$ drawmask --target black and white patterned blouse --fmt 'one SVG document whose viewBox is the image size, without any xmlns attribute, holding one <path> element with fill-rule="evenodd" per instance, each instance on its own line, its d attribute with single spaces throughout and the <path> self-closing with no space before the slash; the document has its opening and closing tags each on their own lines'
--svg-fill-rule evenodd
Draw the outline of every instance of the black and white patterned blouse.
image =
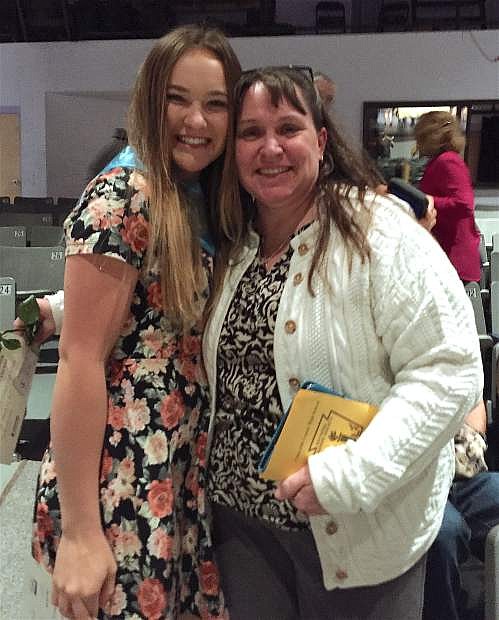
<svg viewBox="0 0 499 620">
<path fill-rule="evenodd" d="M 217 408 L 215 432 L 211 451 L 209 473 L 209 498 L 218 504 L 234 508 L 248 516 L 265 520 L 282 529 L 306 529 L 309 525 L 308 518 L 289 503 L 276 500 L 274 496 L 275 483 L 261 479 L 257 471 L 259 461 L 283 413 L 276 380 L 273 352 L 274 329 L 279 302 L 288 274 L 293 249 L 289 247 L 285 255 L 268 272 L 258 254 L 241 280 L 224 322 L 219 342 L 217 362 Z"/>
</svg>

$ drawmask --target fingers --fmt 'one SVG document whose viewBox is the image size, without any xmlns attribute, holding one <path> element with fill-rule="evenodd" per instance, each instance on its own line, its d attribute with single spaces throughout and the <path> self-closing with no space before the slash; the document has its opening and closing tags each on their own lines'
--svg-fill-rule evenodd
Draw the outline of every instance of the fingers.
<svg viewBox="0 0 499 620">
<path fill-rule="evenodd" d="M 308 466 L 305 466 L 278 484 L 275 495 L 278 500 L 292 499 L 304 485 L 310 482 L 310 477 L 308 471 Z"/>
<path fill-rule="evenodd" d="M 98 612 L 98 608 L 97 597 L 93 597 L 94 601 L 90 603 L 95 612 L 90 612 L 85 604 L 81 598 L 77 598 L 72 601 L 72 609 L 73 615 L 69 617 L 75 620 L 91 620 L 96 617 Z"/>
<path fill-rule="evenodd" d="M 58 608 L 59 612 L 64 618 L 68 618 L 72 620 L 91 620 L 97 617 L 98 610 L 97 597 L 95 597 L 95 604 L 90 604 L 95 611 L 89 611 L 86 605 L 81 598 L 72 598 L 60 592 L 56 597 L 52 596 L 52 603 Z"/>
<path fill-rule="evenodd" d="M 114 592 L 115 586 L 116 572 L 114 571 L 109 574 L 104 583 L 99 596 L 98 602 L 99 608 L 104 608 L 111 599 Z"/>
<path fill-rule="evenodd" d="M 99 599 L 98 595 L 87 597 L 82 597 L 74 595 L 70 595 L 59 589 L 53 585 L 52 590 L 51 602 L 59 611 L 64 618 L 69 618 L 73 620 L 91 620 L 97 617 L 99 608 Z"/>
<path fill-rule="evenodd" d="M 310 516 L 315 516 L 327 514 L 327 513 L 318 501 L 314 488 L 310 485 L 306 485 L 298 492 L 292 500 L 293 505 L 300 511 Z"/>
<path fill-rule="evenodd" d="M 278 500 L 288 500 L 299 510 L 310 516 L 328 514 L 319 502 L 312 483 L 308 466 L 307 464 L 297 472 L 279 483 L 276 488 L 275 495 Z"/>
</svg>

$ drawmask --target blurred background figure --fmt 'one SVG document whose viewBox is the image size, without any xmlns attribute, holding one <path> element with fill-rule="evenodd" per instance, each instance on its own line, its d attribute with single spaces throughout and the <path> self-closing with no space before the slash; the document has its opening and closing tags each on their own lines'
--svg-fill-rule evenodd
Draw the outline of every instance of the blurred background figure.
<svg viewBox="0 0 499 620">
<path fill-rule="evenodd" d="M 104 170 L 108 168 L 109 163 L 128 145 L 128 137 L 126 129 L 120 127 L 115 129 L 112 137 L 112 141 L 102 148 L 88 166 L 88 179 L 91 180 Z"/>
<path fill-rule="evenodd" d="M 319 71 L 314 71 L 314 83 L 318 91 L 324 105 L 328 109 L 334 103 L 336 95 L 336 83 L 327 75 Z"/>
<path fill-rule="evenodd" d="M 428 195 L 433 197 L 437 216 L 437 221 L 432 233 L 446 253 L 464 283 L 480 280 L 480 264 L 479 247 L 480 235 L 475 223 L 474 194 L 469 170 L 461 155 L 464 149 L 465 141 L 457 119 L 449 112 L 441 111 L 433 111 L 422 115 L 417 122 L 415 128 L 416 145 L 421 156 L 427 156 L 431 158 L 427 165 L 420 183 L 420 189 Z"/>
</svg>

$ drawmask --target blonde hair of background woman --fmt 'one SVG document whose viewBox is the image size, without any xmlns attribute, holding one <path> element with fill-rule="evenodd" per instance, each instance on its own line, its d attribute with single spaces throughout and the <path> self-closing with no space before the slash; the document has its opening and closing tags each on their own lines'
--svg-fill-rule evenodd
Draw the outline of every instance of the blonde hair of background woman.
<svg viewBox="0 0 499 620">
<path fill-rule="evenodd" d="M 441 111 L 432 111 L 422 115 L 417 122 L 414 131 L 418 149 L 420 154 L 432 157 L 437 155 L 446 151 L 454 151 L 461 154 L 464 150 L 465 140 L 457 118 L 449 112 Z"/>
</svg>

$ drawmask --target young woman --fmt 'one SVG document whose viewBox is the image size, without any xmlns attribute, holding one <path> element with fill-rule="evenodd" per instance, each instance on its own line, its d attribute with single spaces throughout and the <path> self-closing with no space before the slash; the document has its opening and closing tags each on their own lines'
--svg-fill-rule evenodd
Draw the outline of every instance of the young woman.
<svg viewBox="0 0 499 620">
<path fill-rule="evenodd" d="M 421 619 L 425 555 L 438 532 L 453 474 L 452 439 L 464 416 L 481 399 L 482 379 L 479 348 L 472 312 L 461 283 L 438 246 L 396 200 L 366 191 L 378 183 L 351 152 L 320 104 L 310 76 L 288 68 L 270 68 L 244 73 L 236 90 L 236 158 L 241 183 L 248 194 L 245 215 L 236 202 L 230 211 L 251 224 L 240 245 L 226 250 L 231 260 L 204 334 L 204 358 L 212 390 L 213 417 L 210 432 L 209 492 L 213 507 L 216 554 L 231 620 L 255 619 Z M 315 381 L 355 399 L 379 405 L 378 413 L 359 439 L 311 456 L 306 466 L 279 484 L 262 480 L 256 468 L 277 424 L 302 382 Z"/>
<path fill-rule="evenodd" d="M 201 317 L 211 281 L 212 251 L 221 230 L 215 211 L 218 187 L 235 173 L 224 151 L 231 120 L 233 86 L 240 73 L 240 64 L 224 36 L 216 30 L 189 26 L 172 31 L 155 44 L 139 72 L 131 102 L 129 136 L 142 167 L 112 169 L 92 181 L 66 222 L 65 316 L 60 341 L 60 358 L 51 411 L 51 445 L 42 463 L 36 502 L 33 550 L 35 558 L 53 573 L 53 602 L 65 618 L 118 618 L 177 619 L 184 611 L 203 618 L 224 618 L 224 603 L 213 558 L 205 506 L 206 424 L 200 413 L 207 407 L 207 388 L 202 368 L 200 348 Z"/>
</svg>

